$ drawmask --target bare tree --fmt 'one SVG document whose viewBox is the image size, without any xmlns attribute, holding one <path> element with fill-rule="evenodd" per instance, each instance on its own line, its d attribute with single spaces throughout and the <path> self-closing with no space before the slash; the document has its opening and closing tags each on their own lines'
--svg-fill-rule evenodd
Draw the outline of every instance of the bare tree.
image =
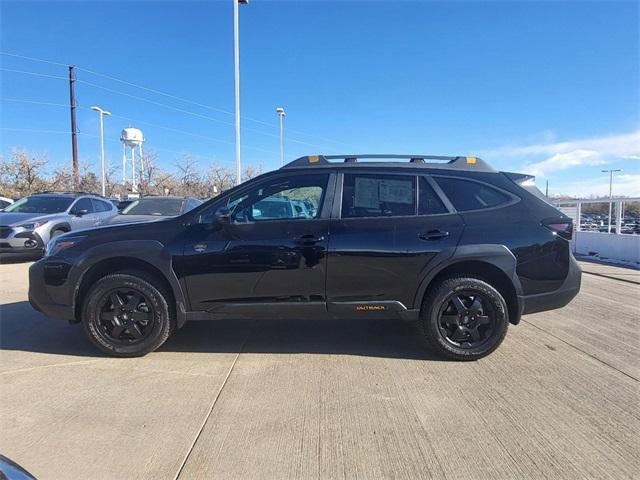
<svg viewBox="0 0 640 480">
<path fill-rule="evenodd" d="M 74 183 L 73 176 L 69 167 L 64 167 L 62 168 L 56 168 L 53 173 L 49 181 L 49 189 L 57 191 L 70 191 L 74 190 Z"/>
<path fill-rule="evenodd" d="M 228 168 L 217 164 L 213 164 L 209 168 L 206 179 L 207 197 L 215 196 L 233 187 L 234 183 L 234 173 Z"/>
<path fill-rule="evenodd" d="M 180 194 L 182 195 L 203 196 L 204 191 L 202 178 L 198 170 L 198 165 L 196 160 L 186 154 L 176 165 L 178 171 L 177 178 L 180 189 Z"/>
<path fill-rule="evenodd" d="M 138 189 L 141 194 L 163 194 L 163 193 L 158 185 L 158 179 L 163 176 L 162 170 L 158 165 L 158 156 L 156 152 L 152 150 L 147 150 L 142 154 L 141 163 L 142 167 Z"/>
<path fill-rule="evenodd" d="M 16 196 L 24 196 L 46 188 L 47 184 L 44 174 L 44 170 L 48 162 L 45 156 L 41 154 L 31 155 L 23 149 L 13 149 L 11 159 L 7 162 L 3 162 L 0 166 L 0 175 L 4 192 L 9 195 Z"/>
<path fill-rule="evenodd" d="M 251 179 L 263 173 L 263 170 L 262 165 L 258 165 L 257 167 L 253 165 L 247 165 L 244 170 L 243 175 L 242 177 L 244 181 Z"/>
</svg>

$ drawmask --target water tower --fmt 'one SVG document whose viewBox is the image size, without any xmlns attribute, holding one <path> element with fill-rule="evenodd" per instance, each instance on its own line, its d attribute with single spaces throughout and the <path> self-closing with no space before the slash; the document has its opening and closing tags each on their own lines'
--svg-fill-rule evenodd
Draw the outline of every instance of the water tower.
<svg viewBox="0 0 640 480">
<path fill-rule="evenodd" d="M 122 167 L 122 178 L 123 186 L 126 182 L 126 165 L 127 161 L 126 154 L 126 149 L 128 146 L 130 150 L 131 168 L 131 175 L 132 191 L 137 193 L 136 169 L 135 152 L 136 148 L 138 149 L 140 162 L 140 173 L 143 169 L 142 146 L 145 140 L 142 131 L 136 128 L 129 127 L 122 130 L 120 140 L 123 146 Z"/>
</svg>

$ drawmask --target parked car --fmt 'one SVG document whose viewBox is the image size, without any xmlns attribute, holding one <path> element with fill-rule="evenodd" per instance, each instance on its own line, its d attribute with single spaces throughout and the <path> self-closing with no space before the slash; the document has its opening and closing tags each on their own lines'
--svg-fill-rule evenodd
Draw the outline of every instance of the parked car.
<svg viewBox="0 0 640 480">
<path fill-rule="evenodd" d="M 0 211 L 5 209 L 8 206 L 14 203 L 14 200 L 10 198 L 0 196 Z"/>
<path fill-rule="evenodd" d="M 135 201 L 132 199 L 121 200 L 115 199 L 110 199 L 110 200 L 116 207 L 119 212 L 123 210 L 129 205 Z"/>
<path fill-rule="evenodd" d="M 178 216 L 183 214 L 204 203 L 197 198 L 185 197 L 157 196 L 149 196 L 135 200 L 127 206 L 116 216 L 112 217 L 103 223 L 105 225 L 125 223 L 130 223 L 154 221 Z"/>
<path fill-rule="evenodd" d="M 503 342 L 509 324 L 518 324 L 523 314 L 559 308 L 570 302 L 580 289 L 581 272 L 568 246 L 573 230 L 572 220 L 549 204 L 528 175 L 499 172 L 476 157 L 435 157 L 416 155 L 393 157 L 392 161 L 356 161 L 356 157 L 317 156 L 303 157 L 277 170 L 253 179 L 176 218 L 144 225 L 131 224 L 67 234 L 50 241 L 45 258 L 31 266 L 29 297 L 33 306 L 47 315 L 83 324 L 86 334 L 99 349 L 116 356 L 138 356 L 153 351 L 188 320 L 239 318 L 262 319 L 305 318 L 374 318 L 418 321 L 429 345 L 439 353 L 458 360 L 474 360 L 489 354 Z M 289 198 L 307 201 L 315 212 L 312 218 L 297 215 Z"/>
<path fill-rule="evenodd" d="M 0 253 L 41 254 L 46 244 L 50 239 L 71 231 L 90 228 L 95 226 L 100 222 L 116 215 L 117 211 L 109 201 L 94 195 L 82 193 L 54 193 L 46 192 L 25 197 L 17 201 L 0 212 Z"/>
</svg>

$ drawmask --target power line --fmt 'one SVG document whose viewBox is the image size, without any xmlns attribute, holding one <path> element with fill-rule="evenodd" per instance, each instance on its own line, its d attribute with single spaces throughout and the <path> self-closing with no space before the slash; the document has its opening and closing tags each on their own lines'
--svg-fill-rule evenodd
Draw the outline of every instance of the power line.
<svg viewBox="0 0 640 480">
<path fill-rule="evenodd" d="M 222 120 L 195 112 L 152 100 L 142 97 L 106 87 L 94 83 L 79 79 L 75 80 L 79 83 L 110 92 L 114 94 L 121 95 L 141 101 L 173 110 L 178 112 L 230 126 L 234 126 L 233 123 Z M 245 126 L 245 130 L 254 132 L 263 135 L 275 138 L 279 138 L 280 136 Z M 314 144 L 293 138 L 289 138 L 289 141 L 315 147 L 321 147 L 320 145 Z"/>
<path fill-rule="evenodd" d="M 138 124 L 141 124 L 174 132 L 202 139 L 231 145 L 235 144 L 233 142 L 217 138 L 191 132 L 167 126 L 140 120 L 116 114 L 112 114 L 112 117 L 121 119 Z M 68 104 L 64 104 L 25 99 L 20 99 L 4 97 L 0 97 L 0 101 L 4 101 L 29 104 L 61 107 L 68 108 Z M 277 152 L 249 145 L 245 145 L 246 148 L 270 154 L 275 154 Z M 91 111 L 90 107 L 80 105 L 76 106 L 84 110 Z"/>
<path fill-rule="evenodd" d="M 58 79 L 64 80 L 68 80 L 68 78 L 67 77 L 51 75 L 49 74 L 44 74 L 36 72 L 20 70 L 12 69 L 0 68 L 0 71 L 12 73 L 26 74 L 27 75 L 43 77 Z"/>
<path fill-rule="evenodd" d="M 0 127 L 0 130 L 9 131 L 23 132 L 34 133 L 40 133 L 61 134 L 65 134 L 67 135 L 71 133 L 70 131 L 48 130 L 42 129 L 20 128 L 6 127 Z"/>
<path fill-rule="evenodd" d="M 208 109 L 229 115 L 235 115 L 235 113 L 227 110 L 216 107 L 175 95 L 159 90 L 128 81 L 117 77 L 92 70 L 76 66 L 76 70 L 82 71 L 97 76 L 157 94 L 199 107 Z M 67 66 L 66 64 L 38 58 L 15 54 L 7 52 L 0 52 L 0 55 L 4 55 L 13 57 L 60 66 Z M 307 133 L 299 130 L 288 128 L 288 131 L 332 143 L 348 146 L 347 144 L 314 134 Z M 278 124 L 263 121 L 258 119 L 246 116 L 242 116 L 241 118 L 271 127 L 277 128 Z M 307 145 L 322 148 L 320 145 L 314 144 L 300 140 L 289 138 L 288 140 Z M 267 135 L 266 133 L 255 129 L 246 128 L 244 129 Z M 92 84 L 98 88 L 107 88 Z M 141 99 L 142 98 L 126 94 L 135 98 Z M 268 135 L 277 138 L 277 135 Z M 89 84 L 91 82 L 82 82 Z M 217 120 L 222 123 L 226 123 L 219 120 Z M 231 122 L 227 124 L 233 125 Z M 211 117 L 204 117 L 211 119 Z"/>
<path fill-rule="evenodd" d="M 70 106 L 67 104 L 62 104 L 58 103 L 46 102 L 31 100 L 23 99 L 19 99 L 4 97 L 0 97 L 0 101 L 4 101 L 11 102 L 31 104 L 50 106 L 56 106 L 68 108 Z M 81 108 L 86 108 L 85 106 Z"/>
<path fill-rule="evenodd" d="M 113 113 L 111 117 L 118 118 L 139 124 L 147 125 L 153 127 L 175 132 L 199 138 L 216 142 L 224 143 L 230 145 L 234 145 L 234 143 L 230 141 L 220 139 L 179 129 L 174 128 L 145 121 L 133 119 L 132 118 L 114 114 Z M 276 152 L 248 145 L 244 145 L 244 148 L 247 148 L 271 154 L 276 154 Z"/>
<path fill-rule="evenodd" d="M 17 54 L 6 52 L 0 52 L 1 56 L 2 55 L 18 58 L 44 63 L 50 64 L 54 65 L 67 67 L 69 65 L 67 64 L 61 63 L 43 59 L 32 57 Z"/>
</svg>

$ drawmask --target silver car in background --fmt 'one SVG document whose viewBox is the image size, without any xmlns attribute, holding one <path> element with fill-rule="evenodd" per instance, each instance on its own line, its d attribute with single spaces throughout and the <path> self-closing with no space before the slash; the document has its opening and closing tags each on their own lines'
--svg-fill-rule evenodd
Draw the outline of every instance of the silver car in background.
<svg viewBox="0 0 640 480">
<path fill-rule="evenodd" d="M 50 239 L 69 231 L 91 228 L 116 215 L 118 210 L 111 202 L 95 195 L 83 193 L 52 193 L 46 192 L 28 196 L 17 201 L 0 212 L 0 253 L 41 254 Z"/>
</svg>

